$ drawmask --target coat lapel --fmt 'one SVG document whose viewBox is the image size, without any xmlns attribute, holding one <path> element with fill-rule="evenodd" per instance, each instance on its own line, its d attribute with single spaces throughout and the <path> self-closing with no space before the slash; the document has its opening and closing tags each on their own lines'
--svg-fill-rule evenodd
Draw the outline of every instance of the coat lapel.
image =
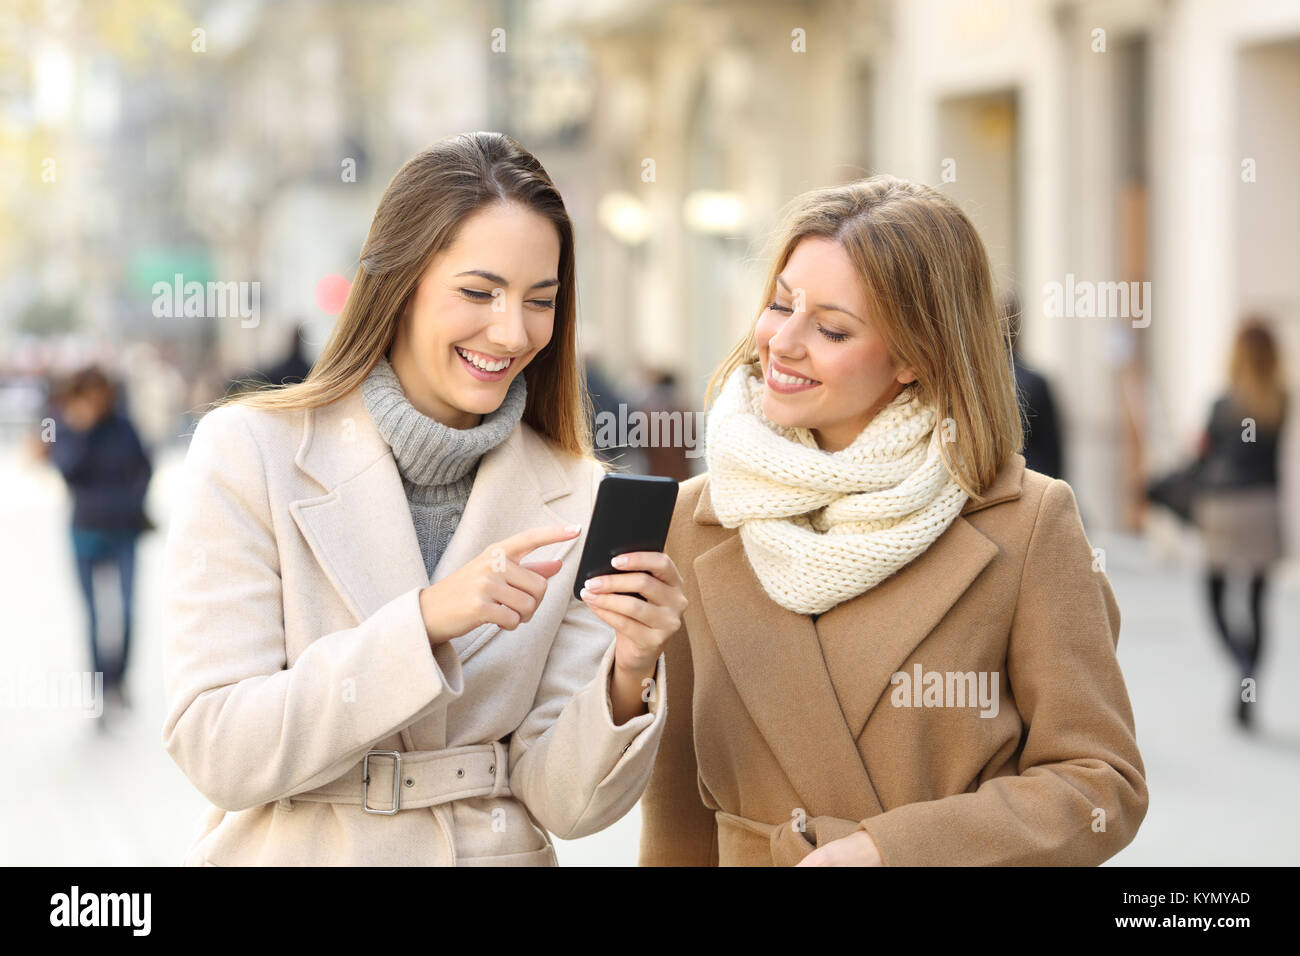
<svg viewBox="0 0 1300 956">
<path fill-rule="evenodd" d="M 827 611 L 817 619 L 787 610 L 768 597 L 746 558 L 738 531 L 695 558 L 694 568 L 712 635 L 742 700 L 810 812 L 858 820 L 883 810 L 856 743 L 870 715 L 890 687 L 889 679 L 973 582 L 999 549 L 964 516 L 975 511 L 1019 495 L 1024 460 L 1017 455 L 1004 467 L 982 502 L 971 502 L 929 549 L 891 578 L 868 591 Z M 704 483 L 693 515 L 697 524 L 719 524 L 711 503 L 709 482 Z"/>
<path fill-rule="evenodd" d="M 359 623 L 405 591 L 440 581 L 494 542 L 534 525 L 566 523 L 548 503 L 570 492 L 569 482 L 544 441 L 522 423 L 481 459 L 464 512 L 431 577 L 427 576 L 397 464 L 370 416 L 358 388 L 329 406 L 308 410 L 295 463 L 325 489 L 324 494 L 291 502 L 290 512 L 325 574 Z M 464 661 L 500 630 L 498 625 L 483 624 L 450 642 Z M 563 557 L 577 538 L 535 550 L 526 560 Z"/>
<path fill-rule="evenodd" d="M 1024 469 L 1023 457 L 1016 455 L 1001 470 L 981 501 L 968 501 L 959 515 L 937 540 L 918 557 L 876 587 L 827 611 L 816 622 L 820 643 L 850 730 L 856 741 L 874 709 L 891 690 L 890 678 L 968 589 L 998 551 L 997 545 L 975 527 L 967 518 L 969 514 L 1019 496 Z"/>
<path fill-rule="evenodd" d="M 357 388 L 337 402 L 306 411 L 303 435 L 294 463 L 321 485 L 326 493 L 290 502 L 290 511 L 324 573 L 358 622 L 363 621 L 395 596 L 428 582 L 400 478 L 389 449 L 375 427 Z"/>
<path fill-rule="evenodd" d="M 787 610 L 769 599 L 749 565 L 738 532 L 697 557 L 693 565 L 713 640 L 744 703 L 809 814 L 858 819 L 881 812 L 879 800 L 847 726 L 818 645 L 817 634 L 810 617 Z"/>
<path fill-rule="evenodd" d="M 998 547 L 960 514 L 937 540 L 915 560 L 876 587 L 825 612 L 816 623 L 821 646 L 850 732 L 856 742 L 873 710 L 892 688 L 890 678 L 948 612 L 997 552 Z"/>
</svg>

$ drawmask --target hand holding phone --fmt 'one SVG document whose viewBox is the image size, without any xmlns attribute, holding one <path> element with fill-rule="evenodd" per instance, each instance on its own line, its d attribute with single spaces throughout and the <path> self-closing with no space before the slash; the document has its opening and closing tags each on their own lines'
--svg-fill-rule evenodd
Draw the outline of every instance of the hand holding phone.
<svg viewBox="0 0 1300 956">
<path fill-rule="evenodd" d="M 677 483 L 669 478 L 607 474 L 600 485 L 574 587 L 575 595 L 616 632 L 616 643 L 610 693 L 616 724 L 645 710 L 646 693 L 653 693 L 652 677 L 658 660 L 668 640 L 680 630 L 687 603 L 680 574 L 664 549 L 677 497 Z M 610 562 L 616 558 L 625 563 L 617 567 Z"/>
<path fill-rule="evenodd" d="M 585 582 L 592 577 L 622 572 L 611 564 L 611 559 L 620 554 L 637 551 L 661 552 L 664 548 L 676 501 L 678 486 L 675 480 L 665 477 L 615 474 L 605 474 L 600 483 L 573 590 L 574 596 L 579 599 Z"/>
</svg>

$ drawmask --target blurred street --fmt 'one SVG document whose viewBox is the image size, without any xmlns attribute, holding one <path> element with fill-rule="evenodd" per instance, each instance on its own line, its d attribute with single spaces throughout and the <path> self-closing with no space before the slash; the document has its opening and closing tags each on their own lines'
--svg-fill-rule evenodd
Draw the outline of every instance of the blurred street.
<svg viewBox="0 0 1300 956">
<path fill-rule="evenodd" d="M 1121 603 L 1123 619 L 1119 652 L 1132 698 L 1151 794 L 1150 811 L 1134 843 L 1111 861 L 1115 864 L 1295 865 L 1300 859 L 1300 821 L 1295 812 L 1300 744 L 1300 698 L 1291 691 L 1300 680 L 1300 644 L 1290 623 L 1300 619 L 1300 588 L 1279 577 L 1268 600 L 1269 628 L 1254 737 L 1234 728 L 1236 682 L 1213 635 L 1199 579 L 1191 570 L 1158 564 L 1138 537 L 1097 535 L 1092 544 L 1105 549 L 1107 569 Z M 0 761 L 14 782 L 0 793 L 0 865 L 171 865 L 179 862 L 206 803 L 162 750 L 161 634 L 162 536 L 158 531 L 141 539 L 137 590 L 138 630 L 126 681 L 132 709 L 104 731 L 72 709 L 31 709 L 6 701 L 0 711 Z M 3 636 L 3 668 L 10 676 L 86 670 L 82 612 L 65 529 L 66 495 L 56 472 L 23 459 L 12 445 L 0 447 L 0 523 L 6 530 L 6 547 L 0 550 L 0 632 Z M 635 812 L 602 834 L 557 846 L 561 865 L 632 865 L 636 859 L 638 820 Z M 160 453 L 148 507 L 157 522 L 165 524 L 180 451 Z"/>
</svg>

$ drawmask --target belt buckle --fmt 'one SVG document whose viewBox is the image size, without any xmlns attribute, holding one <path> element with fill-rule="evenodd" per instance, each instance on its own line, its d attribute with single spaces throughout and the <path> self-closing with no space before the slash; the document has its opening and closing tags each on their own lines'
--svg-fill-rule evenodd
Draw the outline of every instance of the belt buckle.
<svg viewBox="0 0 1300 956">
<path fill-rule="evenodd" d="M 371 750 L 365 754 L 363 761 L 363 779 L 362 786 L 363 810 L 370 813 L 386 815 L 396 814 L 400 808 L 401 760 L 401 753 L 396 751 L 387 751 Z M 369 780 L 368 761 L 372 755 L 392 756 L 395 760 L 392 809 L 370 808 L 367 803 L 367 797 Z"/>
<path fill-rule="evenodd" d="M 499 740 L 492 741 L 493 757 L 493 763 L 489 771 L 495 777 L 490 797 L 510 796 L 508 772 L 508 766 L 509 752 L 507 746 Z"/>
</svg>

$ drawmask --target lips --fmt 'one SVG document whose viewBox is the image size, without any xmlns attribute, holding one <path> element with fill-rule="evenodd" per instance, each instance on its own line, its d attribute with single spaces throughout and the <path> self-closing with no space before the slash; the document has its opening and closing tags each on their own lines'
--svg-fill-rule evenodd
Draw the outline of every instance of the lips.
<svg viewBox="0 0 1300 956">
<path fill-rule="evenodd" d="M 459 347 L 453 347 L 459 361 L 469 377 L 483 383 L 497 383 L 505 381 L 514 375 L 513 366 L 515 359 L 499 359 Z"/>
<path fill-rule="evenodd" d="M 514 362 L 514 358 L 502 359 L 456 346 L 455 349 L 462 359 L 479 370 L 490 374 L 494 374 L 504 371 Z"/>
<path fill-rule="evenodd" d="M 769 365 L 767 377 L 768 382 L 787 388 L 807 388 L 821 384 L 819 381 L 803 375 L 781 366 L 774 361 L 769 360 Z"/>
</svg>

